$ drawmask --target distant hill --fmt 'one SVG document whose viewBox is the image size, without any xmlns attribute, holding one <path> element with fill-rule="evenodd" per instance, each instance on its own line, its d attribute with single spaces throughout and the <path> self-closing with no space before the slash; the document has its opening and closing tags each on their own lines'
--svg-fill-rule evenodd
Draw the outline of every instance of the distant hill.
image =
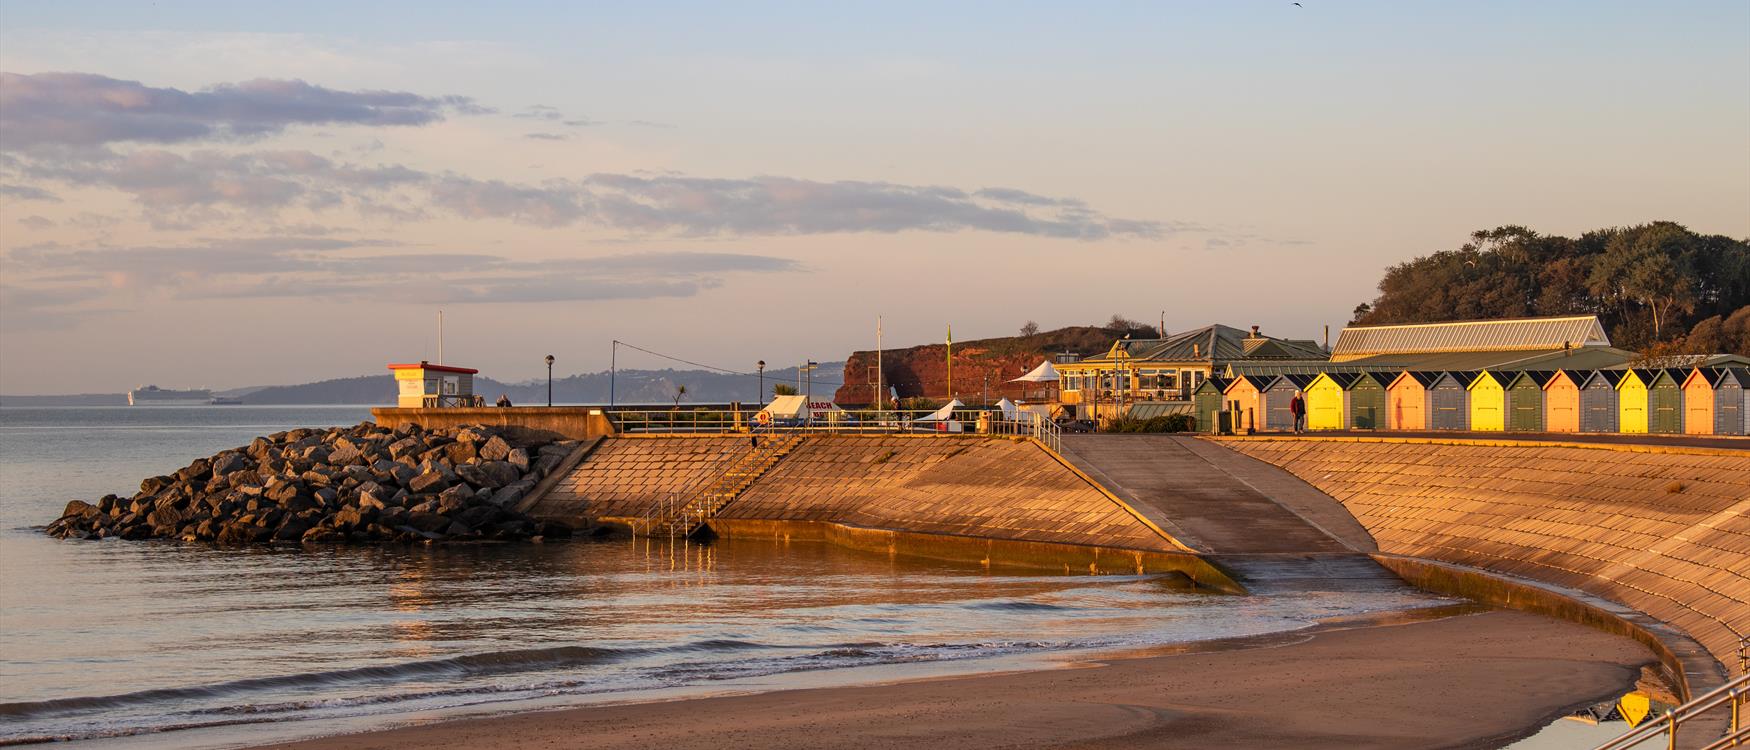
<svg viewBox="0 0 1750 750">
<path fill-rule="evenodd" d="M 1103 352 L 1133 324 L 1116 317 L 1114 322 L 1125 327 L 1117 332 L 1111 327 L 1079 326 L 1020 336 L 954 342 L 953 395 L 967 401 L 977 401 L 987 395 L 992 402 L 1003 397 L 1022 398 L 1024 384 L 1007 382 L 1028 372 L 1050 356 L 1065 352 L 1081 356 Z M 902 398 L 946 399 L 949 395 L 946 343 L 940 343 L 885 351 L 881 354 L 882 381 Z M 856 351 L 845 363 L 845 385 L 834 395 L 834 401 L 844 404 L 868 404 L 874 392 L 876 351 Z M 1026 390 L 1036 397 L 1043 388 L 1034 384 Z"/>
<path fill-rule="evenodd" d="M 701 370 L 619 370 L 613 386 L 618 404 L 672 404 L 678 386 L 685 385 L 687 392 L 681 403 L 755 402 L 760 383 L 757 375 L 728 374 Z M 238 396 L 247 405 L 315 405 L 336 404 L 387 405 L 393 403 L 398 390 L 391 375 L 387 373 L 290 385 L 260 386 L 222 391 L 219 395 Z M 600 372 L 554 378 L 553 399 L 557 404 L 605 403 L 609 400 L 610 373 Z M 504 393 L 517 405 L 546 404 L 546 380 L 510 383 L 476 375 L 474 391 L 491 402 Z M 110 406 L 127 404 L 125 393 L 38 396 L 0 396 L 0 406 Z M 842 363 L 823 363 L 814 374 L 817 391 L 828 394 L 843 382 Z M 768 370 L 764 376 L 767 392 L 776 383 L 796 383 L 797 367 Z"/>
</svg>

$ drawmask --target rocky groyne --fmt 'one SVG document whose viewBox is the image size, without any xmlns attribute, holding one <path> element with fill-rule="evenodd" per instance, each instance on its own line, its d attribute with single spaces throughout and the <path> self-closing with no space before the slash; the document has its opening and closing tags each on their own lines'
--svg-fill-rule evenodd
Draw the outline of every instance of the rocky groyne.
<svg viewBox="0 0 1750 750">
<path fill-rule="evenodd" d="M 172 474 L 145 479 L 132 497 L 105 496 L 96 502 L 70 501 L 62 517 L 46 527 L 49 534 L 63 538 L 173 539 L 224 544 L 426 542 L 541 539 L 571 535 L 571 527 L 528 517 L 515 509 L 540 480 L 554 471 L 579 443 L 532 430 L 476 425 L 434 430 L 407 423 L 390 430 L 368 421 L 354 427 L 292 430 L 258 438 L 251 444 L 197 460 Z"/>
</svg>

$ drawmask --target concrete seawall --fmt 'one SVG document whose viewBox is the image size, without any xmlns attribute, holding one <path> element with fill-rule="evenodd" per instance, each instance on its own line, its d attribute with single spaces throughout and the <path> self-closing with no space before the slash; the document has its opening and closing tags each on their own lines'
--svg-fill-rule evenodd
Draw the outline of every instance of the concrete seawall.
<svg viewBox="0 0 1750 750">
<path fill-rule="evenodd" d="M 1281 467 L 1342 502 L 1374 537 L 1382 553 L 1441 561 L 1552 583 L 1621 603 L 1686 631 L 1732 672 L 1738 672 L 1737 640 L 1750 629 L 1750 452 L 1641 446 L 1534 444 L 1455 439 L 1259 438 L 1219 439 L 1224 446 Z"/>
<path fill-rule="evenodd" d="M 884 435 L 810 435 L 711 521 L 717 534 L 829 540 L 859 548 L 948 559 L 1079 571 L 1180 572 L 1208 588 L 1242 591 L 1237 584 L 1034 441 L 1008 438 Z M 613 436 L 602 441 L 582 463 L 528 509 L 536 517 L 613 521 L 648 515 L 653 504 L 696 485 L 746 454 L 750 447 L 746 436 Z"/>
</svg>

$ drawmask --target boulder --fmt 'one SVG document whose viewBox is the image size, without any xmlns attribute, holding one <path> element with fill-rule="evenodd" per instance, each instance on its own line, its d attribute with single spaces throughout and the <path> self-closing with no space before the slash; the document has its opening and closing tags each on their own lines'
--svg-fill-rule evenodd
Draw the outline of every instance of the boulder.
<svg viewBox="0 0 1750 750">
<path fill-rule="evenodd" d="M 450 486 L 450 480 L 441 473 L 435 470 L 429 470 L 411 479 L 407 484 L 408 488 L 416 493 L 440 492 Z"/>
<path fill-rule="evenodd" d="M 74 518 L 83 519 L 94 517 L 103 514 L 99 507 L 80 500 L 72 500 L 65 506 L 62 519 Z M 113 495 L 105 498 L 113 504 Z"/>
<path fill-rule="evenodd" d="M 308 521 L 300 518 L 288 518 L 274 532 L 271 538 L 275 541 L 300 541 L 314 525 Z"/>
<path fill-rule="evenodd" d="M 438 505 L 438 512 L 446 516 L 466 508 L 473 497 L 473 492 L 464 485 L 457 485 L 449 488 L 440 493 L 437 501 Z"/>
<path fill-rule="evenodd" d="M 470 442 L 457 442 L 446 446 L 443 450 L 444 457 L 451 465 L 461 465 L 473 460 L 478 454 L 477 444 Z"/>
<path fill-rule="evenodd" d="M 390 473 L 391 479 L 401 486 L 405 487 L 410 485 L 414 478 L 422 473 L 414 467 L 397 463 Z"/>
<path fill-rule="evenodd" d="M 328 454 L 327 463 L 333 466 L 346 466 L 361 461 L 365 455 L 363 451 L 349 442 L 342 441 Z"/>
<path fill-rule="evenodd" d="M 267 489 L 263 494 L 265 498 L 276 503 L 282 504 L 298 497 L 302 489 L 297 483 L 289 482 L 278 482 Z"/>
<path fill-rule="evenodd" d="M 498 521 L 504 513 L 496 507 L 489 505 L 481 505 L 468 508 L 452 516 L 453 520 L 471 529 L 481 529 Z"/>
<path fill-rule="evenodd" d="M 423 532 L 441 532 L 452 524 L 451 520 L 435 513 L 414 512 L 416 513 L 409 513 L 406 519 L 406 525 Z"/>
<path fill-rule="evenodd" d="M 148 495 L 154 494 L 175 481 L 173 477 L 167 476 L 157 476 L 148 478 L 142 481 L 140 487 L 141 493 Z"/>
<path fill-rule="evenodd" d="M 345 534 L 332 528 L 317 526 L 308 528 L 300 540 L 305 543 L 335 543 L 345 541 Z"/>
<path fill-rule="evenodd" d="M 422 446 L 418 440 L 411 437 L 406 437 L 389 444 L 387 451 L 392 458 L 399 458 L 410 453 L 417 452 Z"/>
<path fill-rule="evenodd" d="M 211 463 L 211 475 L 216 478 L 230 475 L 236 472 L 249 468 L 249 462 L 245 455 L 237 452 L 228 451 L 216 455 Z"/>
<path fill-rule="evenodd" d="M 502 508 L 513 508 L 519 504 L 533 486 L 532 482 L 524 480 L 502 487 L 495 491 L 489 502 L 493 505 Z"/>
<path fill-rule="evenodd" d="M 531 466 L 531 457 L 527 450 L 523 448 L 513 448 L 504 459 L 519 471 L 525 473 L 529 471 Z"/>
<path fill-rule="evenodd" d="M 176 478 L 181 481 L 186 482 L 193 479 L 206 477 L 210 475 L 212 470 L 212 466 L 211 462 L 205 459 L 197 459 L 188 466 L 176 473 Z"/>
<path fill-rule="evenodd" d="M 500 436 L 493 436 L 480 446 L 478 453 L 481 458 L 490 461 L 503 461 L 507 459 L 512 449 L 511 445 Z"/>
</svg>

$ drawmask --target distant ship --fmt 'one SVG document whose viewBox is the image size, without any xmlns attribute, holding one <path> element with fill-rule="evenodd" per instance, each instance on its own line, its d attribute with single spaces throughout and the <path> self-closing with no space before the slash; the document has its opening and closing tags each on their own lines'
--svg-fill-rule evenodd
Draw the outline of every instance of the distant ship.
<svg viewBox="0 0 1750 750">
<path fill-rule="evenodd" d="M 130 406 L 155 405 L 205 405 L 211 402 L 212 396 L 211 391 L 207 389 L 173 390 L 163 389 L 154 385 L 144 385 L 127 393 Z"/>
<path fill-rule="evenodd" d="M 239 397 L 217 396 L 213 396 L 208 403 L 211 405 L 241 405 L 245 402 Z"/>
</svg>

